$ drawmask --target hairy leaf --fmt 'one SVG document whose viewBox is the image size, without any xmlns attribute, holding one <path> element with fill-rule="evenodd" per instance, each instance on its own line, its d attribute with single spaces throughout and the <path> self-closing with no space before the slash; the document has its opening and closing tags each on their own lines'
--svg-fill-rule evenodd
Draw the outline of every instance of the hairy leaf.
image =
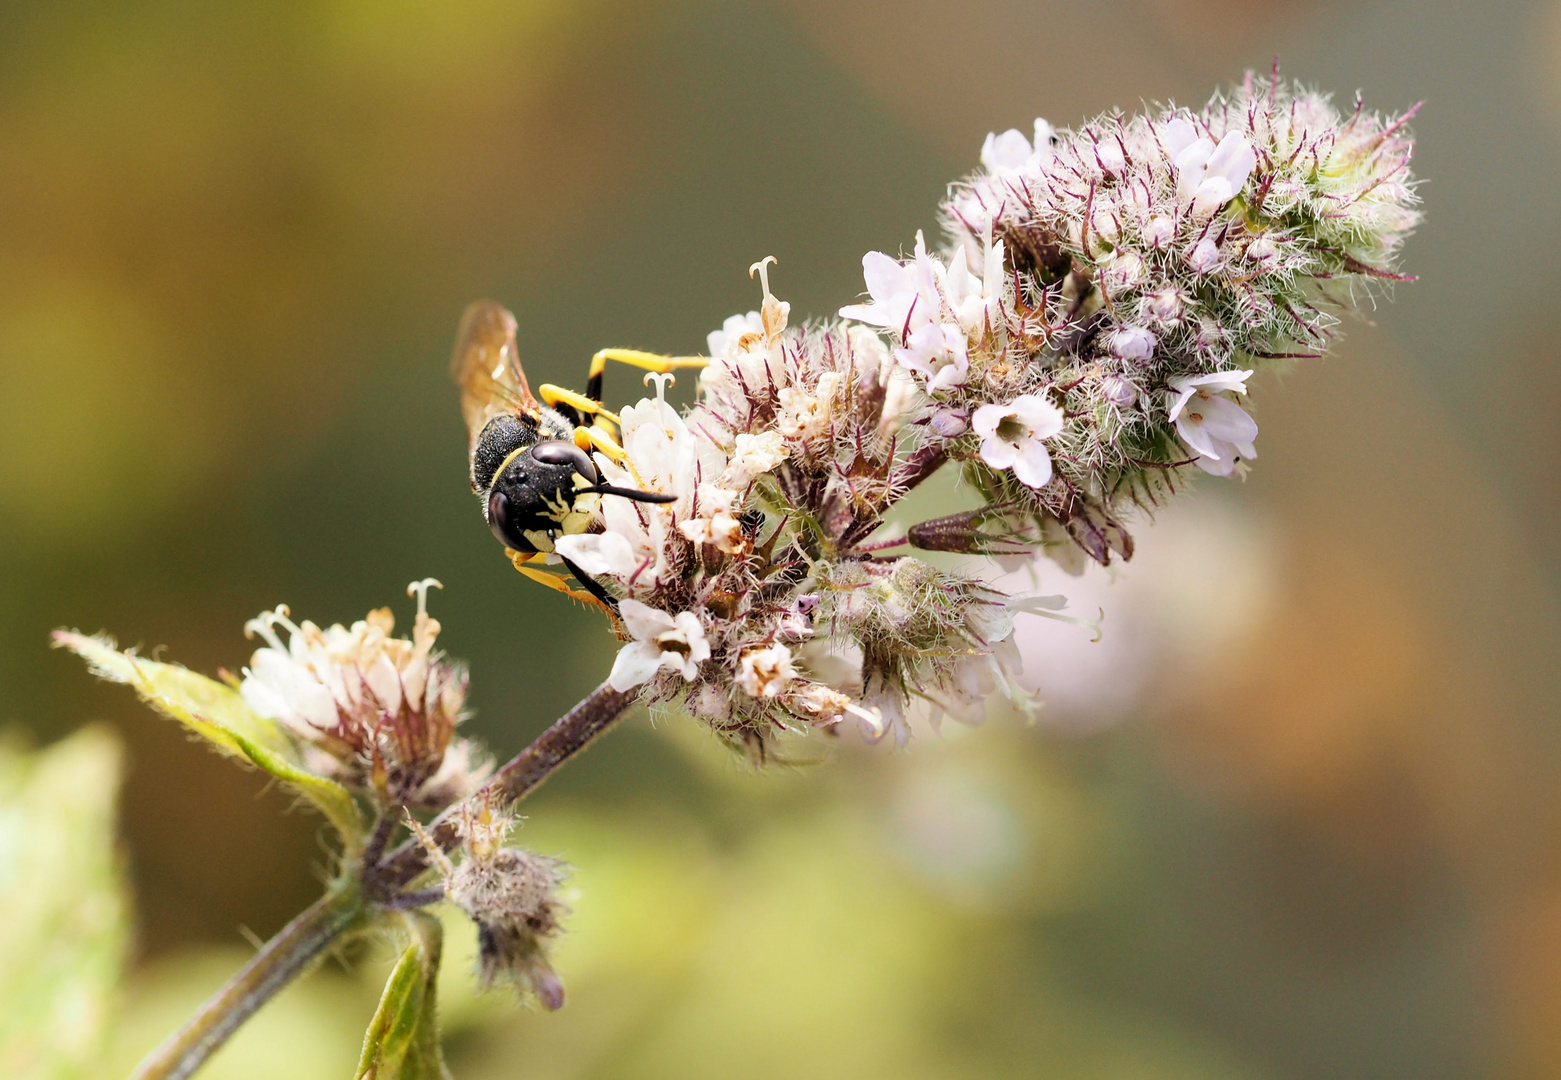
<svg viewBox="0 0 1561 1080">
<path fill-rule="evenodd" d="M 147 705 L 178 721 L 225 753 L 245 759 L 291 786 L 325 815 L 350 847 L 356 846 L 363 832 L 361 817 L 349 792 L 338 783 L 308 771 L 302 765 L 294 742 L 278 722 L 258 717 L 235 689 L 177 665 L 149 660 L 118 649 L 111 638 L 57 630 L 53 636 L 56 644 L 70 649 L 87 660 L 93 673 L 102 678 L 132 686 Z"/>
<path fill-rule="evenodd" d="M 414 930 L 412 941 L 389 976 L 378 1007 L 365 1034 L 364 1045 L 355 1080 L 450 1080 L 441 1053 L 437 1020 L 436 991 L 442 947 L 442 925 L 433 917 L 419 914 L 407 917 Z"/>
</svg>

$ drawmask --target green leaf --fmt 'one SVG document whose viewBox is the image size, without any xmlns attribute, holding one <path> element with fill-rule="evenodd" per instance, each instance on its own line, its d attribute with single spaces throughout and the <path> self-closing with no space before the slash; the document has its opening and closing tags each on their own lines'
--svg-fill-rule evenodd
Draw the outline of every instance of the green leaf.
<svg viewBox="0 0 1561 1080">
<path fill-rule="evenodd" d="M 91 1074 L 99 1063 L 115 991 L 122 973 L 128 933 L 128 904 L 115 842 L 114 807 L 119 784 L 121 750 L 112 732 L 89 727 L 38 753 L 27 753 L 0 739 L 0 913 L 0 1075 L 15 1080 L 60 1080 Z"/>
<path fill-rule="evenodd" d="M 110 638 L 56 630 L 53 641 L 85 658 L 96 676 L 133 686 L 143 701 L 209 741 L 222 752 L 245 759 L 284 782 L 312 803 L 340 833 L 350 855 L 360 847 L 364 826 L 356 804 L 344 786 L 302 768 L 295 743 L 278 722 L 258 717 L 235 689 L 177 665 L 152 661 L 118 649 Z"/>
<path fill-rule="evenodd" d="M 442 949 L 442 926 L 436 918 L 421 913 L 406 916 L 413 929 L 413 939 L 387 980 L 380 1002 L 365 1034 L 364 1045 L 355 1080 L 451 1080 L 443 1061 L 437 1021 L 436 987 Z"/>
</svg>

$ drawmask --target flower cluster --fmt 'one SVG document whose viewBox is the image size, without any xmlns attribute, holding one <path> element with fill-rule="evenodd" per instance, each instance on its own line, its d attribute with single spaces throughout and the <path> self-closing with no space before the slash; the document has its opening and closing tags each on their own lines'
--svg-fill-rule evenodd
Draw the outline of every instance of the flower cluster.
<svg viewBox="0 0 1561 1080">
<path fill-rule="evenodd" d="M 890 505 L 946 461 L 931 405 L 912 372 L 873 331 L 840 325 L 788 328 L 789 307 L 769 292 L 767 260 L 752 268 L 764 284 L 762 309 L 732 318 L 710 338 L 711 363 L 702 374 L 700 403 L 681 417 L 658 396 L 620 412 L 624 460 L 596 459 L 608 482 L 676 496 L 666 505 L 603 499 L 595 532 L 558 538 L 557 551 L 614 592 L 625 638 L 609 679 L 617 690 L 639 689 L 649 701 L 685 696 L 693 713 L 731 740 L 759 748 L 775 730 L 829 729 L 851 716 L 874 738 L 890 731 L 905 741 L 905 705 L 916 695 L 963 719 L 980 719 L 984 695 L 1000 682 L 1017 694 L 1008 601 L 971 577 L 940 571 L 916 560 L 875 555 L 896 541 L 872 541 Z"/>
<path fill-rule="evenodd" d="M 1007 537 L 1050 546 L 1065 534 L 1100 563 L 1133 550 L 1121 520 L 1132 505 L 1154 505 L 1186 465 L 1229 477 L 1255 457 L 1256 424 L 1236 398 L 1259 365 L 1320 352 L 1361 283 L 1401 279 L 1391 267 L 1404 237 L 1417 222 L 1405 116 L 1387 122 L 1360 107 L 1342 117 L 1323 96 L 1280 84 L 1275 80 L 1216 96 L 1201 112 L 1169 107 L 1147 116 L 1107 115 L 1069 132 L 1036 120 L 1033 139 L 1016 130 L 987 137 L 980 172 L 953 187 L 943 209 L 951 249 L 940 258 L 918 234 L 913 256 L 903 262 L 872 252 L 863 260 L 869 303 L 843 307 L 841 316 L 887 332 L 897 361 L 935 403 L 937 433 L 994 505 L 1007 509 Z"/>
<path fill-rule="evenodd" d="M 322 629 L 310 621 L 293 624 L 284 605 L 245 624 L 247 633 L 261 637 L 267 644 L 255 652 L 239 686 L 242 697 L 258 716 L 279 722 L 300 743 L 311 771 L 377 797 L 378 802 L 438 811 L 471 793 L 487 773 L 470 741 L 454 735 L 463 718 L 468 676 L 463 666 L 448 661 L 433 648 L 441 625 L 427 613 L 427 591 L 440 583 L 429 578 L 408 587 L 418 600 L 412 640 L 392 636 L 394 617 L 388 608 L 377 609 L 348 629 L 338 624 Z M 276 627 L 289 631 L 289 642 L 283 644 Z"/>
<path fill-rule="evenodd" d="M 919 697 L 938 715 L 980 719 L 983 699 L 999 685 L 1023 705 L 1011 637 L 1016 610 L 1057 617 L 1058 598 L 1007 598 L 977 579 L 887 552 L 897 546 L 1026 558 L 1041 549 L 1073 568 L 1133 553 L 1123 518 L 1134 505 L 1155 505 L 1188 466 L 1230 477 L 1256 456 L 1257 425 L 1241 402 L 1259 365 L 1321 349 L 1357 283 L 1396 277 L 1389 267 L 1404 235 L 1417 222 L 1404 119 L 1385 122 L 1359 108 L 1343 118 L 1320 96 L 1280 86 L 1276 80 L 1217 97 L 1200 112 L 1168 107 L 1151 116 L 1105 116 L 1070 132 L 1037 121 L 1033 138 L 1015 130 L 987 137 L 980 173 L 953 187 L 944 207 L 950 249 L 935 253 L 920 233 L 907 260 L 870 252 L 863 261 L 868 300 L 841 308 L 839 320 L 790 329 L 789 306 L 770 294 L 766 261 L 752 268 L 763 280 L 763 305 L 711 333 L 699 403 L 681 417 L 658 396 L 621 412 L 622 461 L 597 456 L 608 483 L 673 496 L 665 505 L 604 498 L 587 532 L 559 537 L 556 550 L 615 597 L 624 644 L 608 681 L 656 702 L 683 696 L 691 712 L 731 739 L 760 744 L 775 730 L 829 727 L 854 716 L 870 734 L 906 739 L 906 706 Z M 879 537 L 887 509 L 948 462 L 964 469 L 983 507 Z"/>
</svg>

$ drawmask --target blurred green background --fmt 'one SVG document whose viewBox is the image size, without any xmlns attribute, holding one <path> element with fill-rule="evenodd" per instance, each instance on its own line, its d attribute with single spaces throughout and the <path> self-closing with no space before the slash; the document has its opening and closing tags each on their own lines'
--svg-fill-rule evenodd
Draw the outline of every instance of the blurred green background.
<svg viewBox="0 0 1561 1080">
<path fill-rule="evenodd" d="M 861 252 L 905 248 L 990 131 L 1168 98 L 1187 103 L 1279 54 L 1288 74 L 1388 111 L 1429 99 L 1417 126 L 1427 223 L 1406 249 L 1417 283 L 1353 326 L 1337 354 L 1259 386 L 1260 458 L 1247 484 L 1207 482 L 1138 536 L 1141 556 L 1117 574 L 1040 582 L 1106 614 L 1104 641 L 1050 623 L 1023 629 L 1028 674 L 1051 703 L 1035 728 L 1006 715 L 910 749 L 803 746 L 828 762 L 750 773 L 682 719 L 636 717 L 531 801 L 520 842 L 575 863 L 576 914 L 559 962 L 572 1002 L 555 1016 L 472 995 L 460 949 L 445 982 L 457 1077 L 1561 1078 L 1561 756 L 1557 736 L 1561 488 L 1561 9 L 1551 0 L 1208 0 L 556 3 L 336 0 L 231 4 L 11 0 L 0 16 L 0 722 L 46 743 L 92 720 L 107 720 L 129 746 L 120 812 L 138 926 L 119 1067 L 161 1035 L 320 887 L 320 823 L 46 647 L 53 626 L 105 629 L 206 672 L 247 661 L 243 620 L 281 601 L 316 621 L 350 621 L 432 574 L 445 647 L 472 662 L 476 733 L 506 757 L 599 681 L 615 647 L 596 617 L 514 575 L 465 487 L 464 433 L 445 365 L 462 305 L 486 294 L 514 309 L 531 378 L 578 385 L 588 354 L 606 344 L 682 352 L 758 298 L 744 268 L 766 253 L 795 316 L 824 316 L 859 293 Z M 374 1001 L 373 979 L 329 967 L 289 992 L 211 1067 L 213 1077 L 345 1076 Z M 633 373 L 613 371 L 609 397 L 639 396 Z"/>
</svg>

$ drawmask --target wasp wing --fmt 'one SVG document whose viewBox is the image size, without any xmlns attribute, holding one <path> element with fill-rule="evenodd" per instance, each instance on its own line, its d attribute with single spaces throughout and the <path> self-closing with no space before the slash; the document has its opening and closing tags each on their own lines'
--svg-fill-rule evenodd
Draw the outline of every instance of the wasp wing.
<svg viewBox="0 0 1561 1080">
<path fill-rule="evenodd" d="M 469 449 L 475 453 L 482 430 L 493 417 L 506 414 L 527 418 L 534 426 L 540 414 L 540 406 L 530 390 L 518 358 L 515 338 L 517 323 L 513 315 L 495 301 L 481 300 L 469 305 L 462 318 L 451 363 L 451 374 L 461 391 L 462 409 L 469 436 Z"/>
</svg>

